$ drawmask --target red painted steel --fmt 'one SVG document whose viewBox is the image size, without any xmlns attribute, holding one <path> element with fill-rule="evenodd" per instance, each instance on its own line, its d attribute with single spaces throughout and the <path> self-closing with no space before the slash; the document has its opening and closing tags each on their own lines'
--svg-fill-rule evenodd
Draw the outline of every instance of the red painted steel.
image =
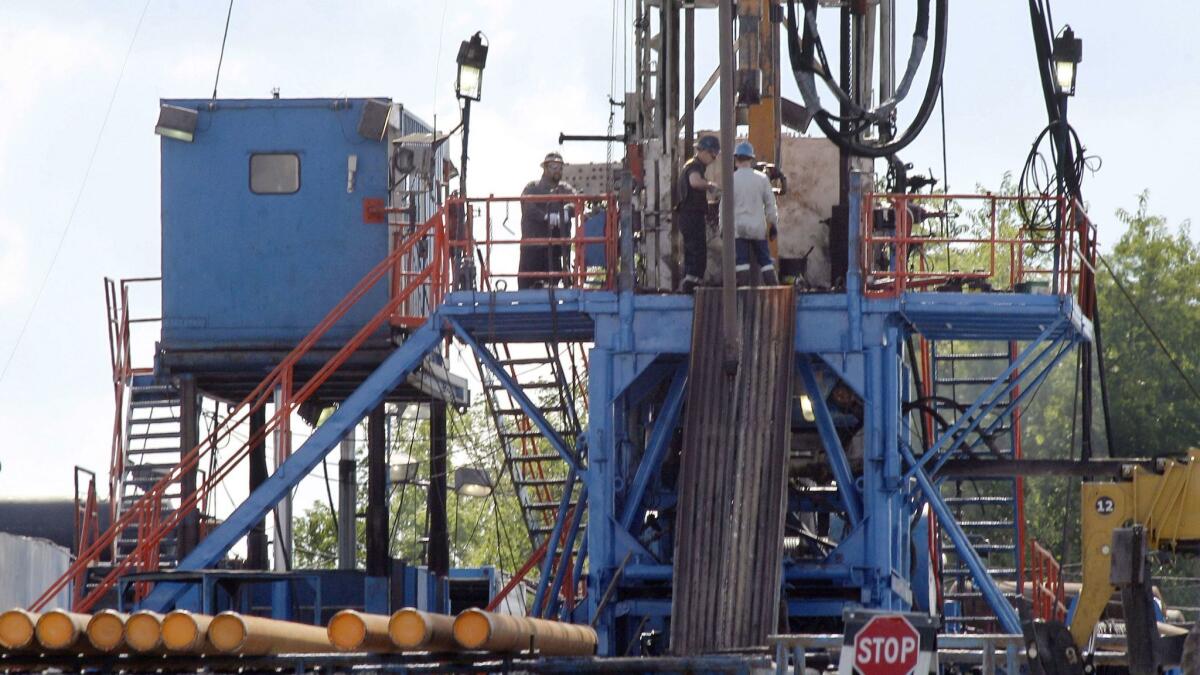
<svg viewBox="0 0 1200 675">
<path fill-rule="evenodd" d="M 1035 618 L 1047 621 L 1064 621 L 1067 613 L 1064 581 L 1061 574 L 1061 567 L 1051 552 L 1036 541 L 1031 541 L 1029 554 L 1033 613 Z"/>
<path fill-rule="evenodd" d="M 1086 316 L 1091 316 L 1091 294 L 1095 253 L 1095 227 L 1078 201 L 1049 197 L 1025 197 L 994 195 L 923 195 L 869 194 L 864 197 L 861 222 L 862 246 L 860 257 L 864 282 L 864 295 L 895 298 L 906 291 L 934 289 L 948 283 L 989 282 L 996 290 L 1011 290 L 1014 284 L 1035 281 L 1047 282 L 1049 293 L 1076 295 Z M 981 235 L 955 236 L 946 226 L 918 228 L 914 220 L 914 207 L 925 205 L 941 206 L 939 213 L 952 212 L 967 216 L 964 204 L 983 204 L 982 212 L 986 212 L 985 232 Z M 1035 209 L 1054 214 L 1067 224 L 1058 240 L 1044 230 L 1033 231 L 1020 225 L 1014 234 L 1000 232 L 1000 213 L 1003 207 Z M 930 247 L 962 256 L 966 251 L 983 258 L 986 265 L 978 270 L 931 269 L 931 264 L 937 262 L 929 252 Z M 891 209 L 895 214 L 895 232 L 876 231 L 876 212 Z M 888 268 L 882 269 L 875 264 L 876 253 L 885 248 L 890 251 Z M 940 216 L 928 217 L 927 222 L 940 221 Z M 1057 258 L 1057 266 L 1047 262 Z"/>
</svg>

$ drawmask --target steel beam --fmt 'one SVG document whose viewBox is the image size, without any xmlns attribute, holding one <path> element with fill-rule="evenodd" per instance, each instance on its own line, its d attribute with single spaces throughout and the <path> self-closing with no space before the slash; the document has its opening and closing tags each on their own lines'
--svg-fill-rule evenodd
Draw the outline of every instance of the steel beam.
<svg viewBox="0 0 1200 675">
<path fill-rule="evenodd" d="M 558 549 L 558 542 L 565 525 L 571 499 L 578 476 L 576 470 L 571 468 L 565 481 L 553 529 L 549 537 L 533 605 L 532 616 L 542 616 L 542 607 L 551 577 Z"/>
</svg>

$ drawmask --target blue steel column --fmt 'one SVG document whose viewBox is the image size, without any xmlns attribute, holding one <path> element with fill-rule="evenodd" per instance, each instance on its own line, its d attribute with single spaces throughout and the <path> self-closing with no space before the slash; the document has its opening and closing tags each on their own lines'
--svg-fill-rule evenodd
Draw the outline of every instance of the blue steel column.
<svg viewBox="0 0 1200 675">
<path fill-rule="evenodd" d="M 615 505 L 614 492 L 615 480 L 615 449 L 613 427 L 613 410 L 614 406 L 612 384 L 613 354 L 608 348 L 596 347 L 591 350 L 589 360 L 589 400 L 590 404 L 588 430 L 589 453 L 588 457 L 589 467 L 582 475 L 588 490 L 588 507 L 587 544 L 589 557 L 588 594 L 586 605 L 586 617 L 594 619 L 599 641 L 598 652 L 601 656 L 612 654 L 612 602 L 608 604 L 602 616 L 596 617 L 598 603 L 616 567 L 614 545 L 616 536 L 614 529 Z"/>
<path fill-rule="evenodd" d="M 864 403 L 864 462 L 863 467 L 866 559 L 862 562 L 868 573 L 863 601 L 869 608 L 907 610 L 907 603 L 893 588 L 893 570 L 897 569 L 896 557 L 898 530 L 906 528 L 901 487 L 898 439 L 895 435 L 899 393 L 894 370 L 897 366 L 895 344 L 884 344 L 883 336 L 877 334 L 864 339 L 866 343 L 865 373 L 866 399 Z"/>
</svg>

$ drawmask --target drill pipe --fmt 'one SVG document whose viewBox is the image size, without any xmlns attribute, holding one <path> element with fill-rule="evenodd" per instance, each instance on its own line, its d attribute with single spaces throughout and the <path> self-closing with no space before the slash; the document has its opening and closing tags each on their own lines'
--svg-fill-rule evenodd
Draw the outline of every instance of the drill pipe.
<svg viewBox="0 0 1200 675">
<path fill-rule="evenodd" d="M 454 616 L 421 611 L 411 607 L 401 609 L 392 615 L 388 625 L 388 632 L 393 645 L 404 651 L 427 651 L 434 652 L 457 651 L 459 647 L 454 638 Z"/>
<path fill-rule="evenodd" d="M 315 626 L 254 616 L 248 616 L 229 611 L 220 614 L 211 621 L 208 631 L 208 639 L 218 652 L 252 655 L 262 655 L 284 653 L 314 653 L 334 651 L 325 629 Z"/>
<path fill-rule="evenodd" d="M 346 609 L 335 614 L 328 623 L 327 630 L 328 639 L 337 648 L 344 651 L 359 651 L 382 652 L 391 651 L 395 648 L 388 634 L 389 616 L 372 614 Z"/>
<path fill-rule="evenodd" d="M 212 653 L 214 650 L 207 637 L 207 631 L 214 617 L 202 614 L 194 614 L 185 610 L 174 610 L 166 615 L 161 621 L 161 639 L 164 647 L 171 652 L 180 652 L 196 654 Z"/>
<path fill-rule="evenodd" d="M 112 652 L 119 649 L 123 645 L 125 624 L 129 615 L 106 609 L 94 614 L 87 622 L 86 629 L 88 640 L 92 646 L 101 652 Z"/>
<path fill-rule="evenodd" d="M 124 637 L 125 641 L 134 651 L 144 653 L 158 649 L 162 644 L 162 627 L 163 615 L 146 610 L 142 610 L 129 615 L 126 621 Z"/>
<path fill-rule="evenodd" d="M 548 656 L 584 656 L 594 654 L 597 646 L 597 633 L 590 627 L 554 621 L 492 613 L 477 609 L 468 609 L 458 615 L 453 626 L 455 640 L 464 649 L 498 652 L 535 651 Z"/>
<path fill-rule="evenodd" d="M 94 651 L 88 642 L 86 635 L 87 625 L 92 616 L 85 614 L 73 613 L 56 609 L 41 615 L 38 619 L 35 626 L 35 633 L 39 643 L 46 649 L 57 650 L 70 650 L 76 652 L 87 652 Z"/>
<path fill-rule="evenodd" d="M 39 616 L 20 608 L 14 608 L 0 614 L 0 649 L 7 650 L 23 650 L 29 648 L 36 647 L 34 640 L 34 629 Z"/>
</svg>

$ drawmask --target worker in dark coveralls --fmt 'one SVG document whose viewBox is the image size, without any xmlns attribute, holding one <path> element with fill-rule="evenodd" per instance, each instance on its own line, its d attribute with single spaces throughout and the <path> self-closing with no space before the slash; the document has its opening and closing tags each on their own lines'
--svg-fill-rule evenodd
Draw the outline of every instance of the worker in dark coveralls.
<svg viewBox="0 0 1200 675">
<path fill-rule="evenodd" d="M 706 223 L 708 207 L 707 192 L 717 190 L 717 185 L 705 179 L 705 171 L 708 165 L 715 161 L 720 151 L 720 143 L 714 135 L 702 136 L 697 143 L 695 156 L 684 164 L 681 171 L 678 189 L 679 199 L 676 208 L 680 230 L 683 241 L 683 265 L 684 277 L 680 288 L 681 292 L 691 294 L 702 281 L 705 275 L 707 260 L 707 227 Z"/>
<path fill-rule="evenodd" d="M 568 202 L 522 202 L 521 231 L 522 239 L 570 238 L 574 206 Z M 542 243 L 527 244 L 521 243 L 519 271 L 523 273 L 534 272 L 540 273 L 559 272 L 570 269 L 569 261 L 570 253 L 569 242 L 562 245 L 549 245 Z M 537 181 L 531 182 L 523 189 L 522 196 L 555 194 L 572 195 L 576 193 L 573 187 L 562 180 L 564 161 L 559 152 L 549 152 L 541 164 L 543 171 L 541 178 Z M 556 285 L 561 278 L 569 284 L 569 279 L 565 277 L 518 277 L 518 289 L 541 288 Z"/>
</svg>

